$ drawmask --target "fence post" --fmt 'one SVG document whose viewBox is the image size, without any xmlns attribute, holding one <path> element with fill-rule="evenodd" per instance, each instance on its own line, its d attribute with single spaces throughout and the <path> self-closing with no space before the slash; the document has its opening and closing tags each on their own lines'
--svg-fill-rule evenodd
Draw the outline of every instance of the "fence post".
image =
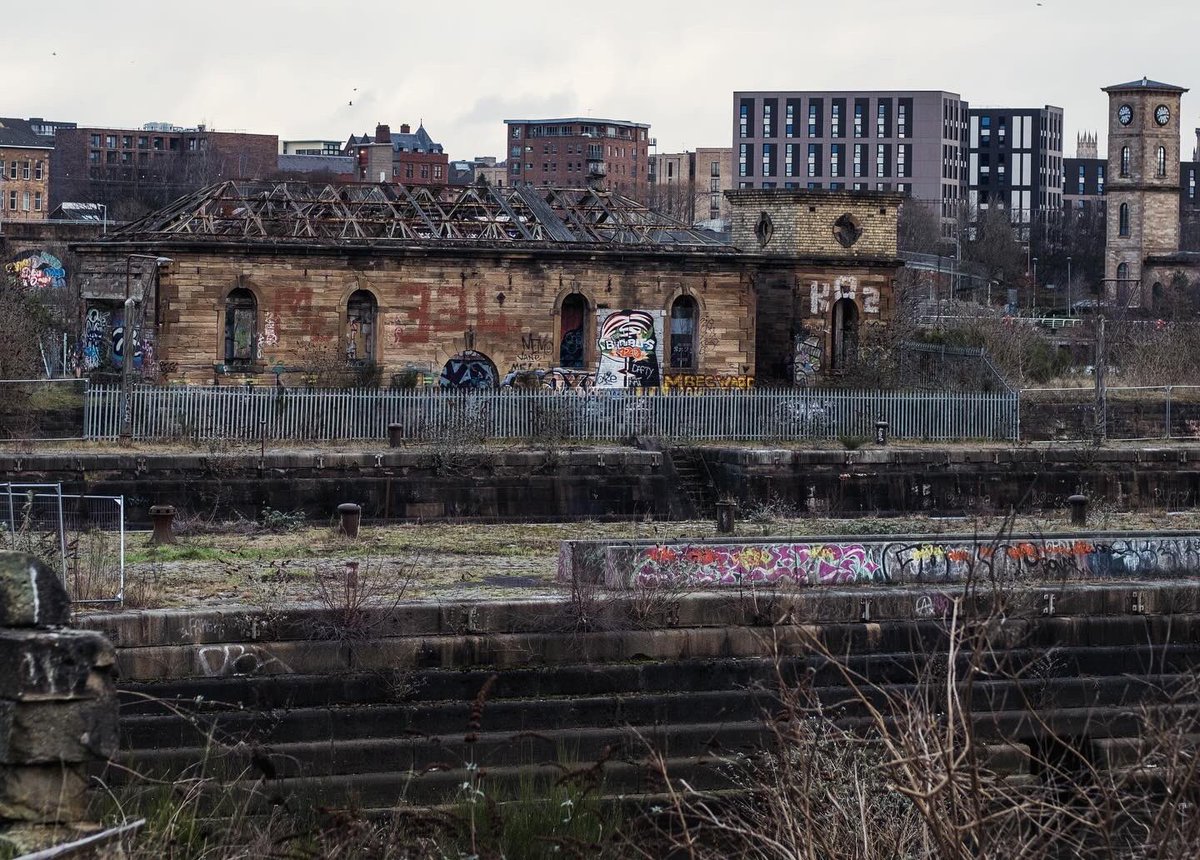
<svg viewBox="0 0 1200 860">
<path fill-rule="evenodd" d="M 1170 439 L 1172 435 L 1171 423 L 1172 419 L 1172 386 L 1168 385 L 1166 388 L 1166 415 L 1165 438 Z"/>
</svg>

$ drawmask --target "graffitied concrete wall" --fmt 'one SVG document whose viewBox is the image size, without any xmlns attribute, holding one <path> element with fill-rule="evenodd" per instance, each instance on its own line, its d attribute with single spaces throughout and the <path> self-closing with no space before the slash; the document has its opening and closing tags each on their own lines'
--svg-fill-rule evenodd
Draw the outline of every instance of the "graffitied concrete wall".
<svg viewBox="0 0 1200 860">
<path fill-rule="evenodd" d="M 1176 577 L 1200 573 L 1200 535 L 1184 534 L 1105 535 L 1097 532 L 1055 537 L 1025 536 L 990 540 L 929 536 L 857 539 L 849 538 L 808 539 L 796 541 L 676 542 L 655 545 L 607 544 L 600 542 L 566 542 L 560 555 L 559 578 L 565 580 L 602 581 L 609 588 L 757 586 L 831 586 L 864 584 L 961 583 L 973 578 L 982 583 L 1128 577 Z"/>
</svg>

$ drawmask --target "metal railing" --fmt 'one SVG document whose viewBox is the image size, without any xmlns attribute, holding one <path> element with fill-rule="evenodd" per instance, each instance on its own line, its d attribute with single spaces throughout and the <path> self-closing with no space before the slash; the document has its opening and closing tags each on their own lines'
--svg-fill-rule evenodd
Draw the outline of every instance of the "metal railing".
<svg viewBox="0 0 1200 860">
<path fill-rule="evenodd" d="M 1100 420 L 1104 427 L 1098 427 L 1097 396 L 1095 387 L 1063 388 L 1029 388 L 1021 390 L 1021 438 L 1037 440 L 1088 441 L 1098 438 L 1128 441 L 1163 439 L 1200 439 L 1200 385 L 1174 385 L 1170 386 L 1105 386 Z"/>
<path fill-rule="evenodd" d="M 902 439 L 1016 439 L 1018 424 L 1018 398 L 1015 393 L 800 389 L 707 391 L 649 396 L 623 391 L 461 391 L 138 386 L 129 393 L 134 439 L 328 440 L 377 440 L 387 437 L 389 425 L 398 424 L 403 438 L 418 440 L 470 437 L 512 439 L 548 438 L 614 440 L 638 436 L 698 439 L 775 440 L 874 436 L 876 421 L 888 421 L 891 436 Z M 120 427 L 119 386 L 99 385 L 88 389 L 83 435 L 89 439 L 117 439 Z"/>
</svg>

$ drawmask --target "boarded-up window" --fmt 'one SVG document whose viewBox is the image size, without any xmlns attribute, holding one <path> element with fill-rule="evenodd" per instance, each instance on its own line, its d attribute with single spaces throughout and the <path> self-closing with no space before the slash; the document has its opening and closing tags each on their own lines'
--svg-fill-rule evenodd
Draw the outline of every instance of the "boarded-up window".
<svg viewBox="0 0 1200 860">
<path fill-rule="evenodd" d="M 225 362 L 237 365 L 249 365 L 256 359 L 256 320 L 257 312 L 255 296 L 249 290 L 242 288 L 232 290 L 226 301 L 225 316 Z"/>
<path fill-rule="evenodd" d="M 695 300 L 688 296 L 681 296 L 672 304 L 670 325 L 671 341 L 670 368 L 675 369 L 695 369 L 697 365 L 696 342 L 697 320 L 697 306 Z"/>
<path fill-rule="evenodd" d="M 347 304 L 345 343 L 345 352 L 347 361 L 360 363 L 373 360 L 375 356 L 375 334 L 377 311 L 377 304 L 373 294 L 365 290 L 358 290 L 351 295 Z"/>
<path fill-rule="evenodd" d="M 585 335 L 584 331 L 587 302 L 583 295 L 574 292 L 563 299 L 560 316 L 559 367 L 578 369 L 585 367 Z"/>
</svg>

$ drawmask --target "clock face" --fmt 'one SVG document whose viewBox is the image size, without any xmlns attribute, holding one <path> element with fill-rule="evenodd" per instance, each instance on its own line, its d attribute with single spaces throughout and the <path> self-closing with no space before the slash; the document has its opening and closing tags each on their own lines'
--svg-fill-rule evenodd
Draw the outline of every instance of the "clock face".
<svg viewBox="0 0 1200 860">
<path fill-rule="evenodd" d="M 1131 123 L 1133 115 L 1132 108 L 1128 105 L 1120 105 L 1118 112 L 1118 120 L 1123 125 L 1128 125 Z"/>
<path fill-rule="evenodd" d="M 1171 113 L 1169 108 L 1165 105 L 1159 105 L 1155 111 L 1155 121 L 1161 126 L 1166 125 L 1170 119 Z"/>
</svg>

